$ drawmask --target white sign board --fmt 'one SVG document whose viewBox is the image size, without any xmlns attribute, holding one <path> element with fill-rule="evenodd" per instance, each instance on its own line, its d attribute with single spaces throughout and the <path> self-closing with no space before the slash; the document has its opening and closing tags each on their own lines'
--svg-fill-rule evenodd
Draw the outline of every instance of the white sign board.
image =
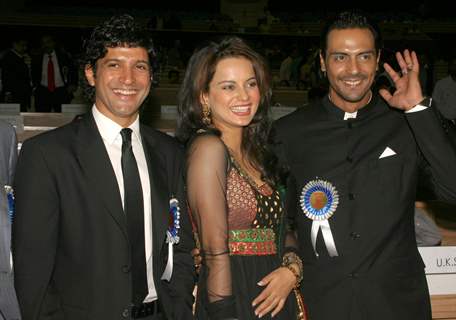
<svg viewBox="0 0 456 320">
<path fill-rule="evenodd" d="M 418 248 L 426 267 L 425 270 L 430 293 L 432 295 L 439 295 L 456 294 L 456 246 L 441 246 L 437 247 L 420 247 Z"/>
<path fill-rule="evenodd" d="M 456 274 L 456 246 L 440 246 L 438 247 L 419 247 L 420 253 L 426 266 L 426 274 L 436 274 L 451 273 Z"/>
</svg>

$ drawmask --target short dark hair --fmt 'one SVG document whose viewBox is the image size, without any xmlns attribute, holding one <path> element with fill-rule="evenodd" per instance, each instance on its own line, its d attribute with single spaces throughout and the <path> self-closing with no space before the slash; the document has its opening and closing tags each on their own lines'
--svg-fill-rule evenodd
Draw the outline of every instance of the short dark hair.
<svg viewBox="0 0 456 320">
<path fill-rule="evenodd" d="M 96 26 L 88 39 L 84 43 L 84 51 L 82 55 L 81 62 L 83 69 L 90 67 L 96 75 L 96 65 L 97 61 L 105 56 L 108 48 L 125 47 L 130 47 L 134 48 L 141 47 L 148 51 L 150 65 L 155 56 L 152 39 L 148 34 L 146 28 L 137 23 L 133 17 L 126 14 L 114 16 Z M 84 92 L 87 99 L 93 102 L 95 95 L 95 88 L 91 86 L 85 80 L 84 87 Z"/>
<path fill-rule="evenodd" d="M 367 29 L 371 32 L 374 38 L 376 52 L 379 53 L 383 46 L 383 41 L 380 30 L 378 26 L 370 16 L 358 10 L 352 10 L 350 11 L 344 11 L 337 14 L 331 18 L 327 20 L 327 22 L 323 29 L 320 40 L 320 45 L 321 53 L 324 57 L 326 55 L 327 45 L 328 36 L 331 31 L 336 30 L 353 29 L 351 28 Z"/>
</svg>

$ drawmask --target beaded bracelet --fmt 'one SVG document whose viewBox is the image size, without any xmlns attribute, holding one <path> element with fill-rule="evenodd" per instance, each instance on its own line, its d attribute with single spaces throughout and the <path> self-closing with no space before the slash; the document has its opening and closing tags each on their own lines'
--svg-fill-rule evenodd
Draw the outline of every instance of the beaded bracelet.
<svg viewBox="0 0 456 320">
<path fill-rule="evenodd" d="M 294 286 L 298 287 L 303 278 L 303 266 L 302 261 L 296 253 L 292 252 L 287 252 L 283 257 L 282 266 L 287 268 L 288 269 L 295 275 L 296 279 L 296 285 Z M 299 272 L 298 272 L 290 265 L 295 264 L 298 266 Z"/>
</svg>

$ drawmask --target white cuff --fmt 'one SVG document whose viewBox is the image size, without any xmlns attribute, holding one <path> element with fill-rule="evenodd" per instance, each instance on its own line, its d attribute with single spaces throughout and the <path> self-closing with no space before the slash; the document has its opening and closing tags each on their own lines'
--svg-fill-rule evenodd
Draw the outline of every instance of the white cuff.
<svg viewBox="0 0 456 320">
<path fill-rule="evenodd" d="M 406 113 L 410 113 L 417 112 L 425 110 L 431 106 L 432 102 L 432 98 L 425 98 L 424 100 L 412 108 L 404 112 Z M 428 105 L 422 104 L 425 101 L 429 102 L 428 103 Z"/>
<path fill-rule="evenodd" d="M 419 105 L 417 105 L 410 109 L 404 112 L 406 113 L 410 113 L 417 112 L 427 109 L 428 107 L 421 105 L 417 104 Z"/>
</svg>

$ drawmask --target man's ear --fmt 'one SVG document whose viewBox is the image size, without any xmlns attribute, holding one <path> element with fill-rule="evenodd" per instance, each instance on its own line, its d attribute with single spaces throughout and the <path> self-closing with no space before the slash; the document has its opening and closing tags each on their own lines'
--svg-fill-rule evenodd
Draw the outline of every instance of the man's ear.
<svg viewBox="0 0 456 320">
<path fill-rule="evenodd" d="M 323 56 L 321 49 L 319 54 L 320 60 L 320 67 L 322 72 L 326 72 L 326 67 L 325 60 Z"/>
<path fill-rule="evenodd" d="M 86 65 L 84 69 L 84 72 L 87 80 L 90 85 L 91 86 L 95 86 L 95 74 L 92 66 L 90 65 Z"/>
<path fill-rule="evenodd" d="M 378 71 L 379 67 L 380 60 L 381 56 L 381 49 L 378 50 L 377 60 L 376 71 Z"/>
</svg>

